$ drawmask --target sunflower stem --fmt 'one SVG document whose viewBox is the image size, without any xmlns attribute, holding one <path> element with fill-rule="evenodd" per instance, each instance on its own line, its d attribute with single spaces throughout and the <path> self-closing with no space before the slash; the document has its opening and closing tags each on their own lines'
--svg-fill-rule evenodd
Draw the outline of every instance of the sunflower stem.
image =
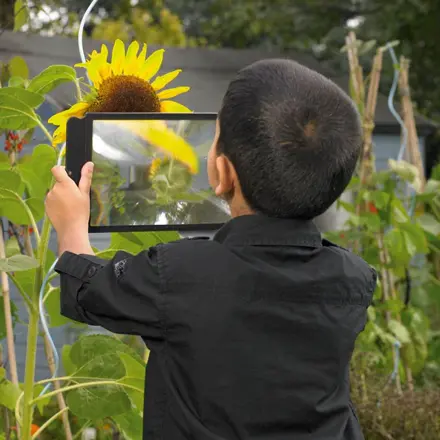
<svg viewBox="0 0 440 440">
<path fill-rule="evenodd" d="M 47 138 L 50 142 L 52 145 L 53 141 L 53 137 L 52 136 L 44 125 L 40 120 L 38 120 L 38 124 L 41 129 Z"/>
<path fill-rule="evenodd" d="M 77 99 L 79 102 L 83 101 L 83 96 L 82 91 L 80 86 L 80 82 L 78 78 L 75 80 L 75 84 L 77 93 Z"/>
</svg>

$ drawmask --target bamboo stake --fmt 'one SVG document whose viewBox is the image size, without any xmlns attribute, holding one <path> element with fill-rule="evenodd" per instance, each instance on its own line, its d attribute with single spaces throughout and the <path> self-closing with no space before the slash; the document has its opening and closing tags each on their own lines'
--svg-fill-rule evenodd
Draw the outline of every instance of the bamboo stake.
<svg viewBox="0 0 440 440">
<path fill-rule="evenodd" d="M 407 144 L 408 154 L 410 161 L 418 170 L 421 183 L 421 188 L 422 192 L 426 183 L 424 168 L 421 156 L 415 120 L 413 104 L 412 102 L 409 83 L 409 60 L 401 56 L 400 63 L 399 90 L 401 98 L 401 103 L 403 118 L 408 134 Z"/>
<path fill-rule="evenodd" d="M 8 274 L 4 271 L 0 272 L 0 277 L 2 288 L 2 292 L 4 308 L 6 336 L 9 366 L 9 370 L 11 382 L 18 387 L 19 384 L 16 355 L 14 339 L 13 323 L 12 318 L 10 292 Z M 0 217 L 0 259 L 6 258 L 5 245 L 3 226 L 3 222 Z M 17 432 L 19 436 L 19 426 L 17 422 Z"/>
</svg>

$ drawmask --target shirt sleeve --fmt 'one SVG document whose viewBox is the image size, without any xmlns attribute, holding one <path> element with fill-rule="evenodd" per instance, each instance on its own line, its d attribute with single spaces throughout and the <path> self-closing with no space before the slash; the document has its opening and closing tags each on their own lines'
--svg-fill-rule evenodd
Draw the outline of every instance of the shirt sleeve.
<svg viewBox="0 0 440 440">
<path fill-rule="evenodd" d="M 61 256 L 55 268 L 56 272 L 60 274 L 61 298 L 61 313 L 70 319 L 91 325 L 101 326 L 114 333 L 137 335 L 153 340 L 162 340 L 164 332 L 163 320 L 161 313 L 163 300 L 159 267 L 158 262 L 158 248 L 151 248 L 134 256 L 125 252 L 119 252 L 110 261 L 87 255 L 79 255 L 67 252 Z"/>
</svg>

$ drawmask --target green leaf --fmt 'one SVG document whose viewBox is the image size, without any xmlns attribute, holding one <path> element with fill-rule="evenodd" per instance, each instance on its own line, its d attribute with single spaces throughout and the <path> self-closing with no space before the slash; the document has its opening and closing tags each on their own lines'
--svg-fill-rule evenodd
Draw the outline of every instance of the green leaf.
<svg viewBox="0 0 440 440">
<path fill-rule="evenodd" d="M 59 65 L 53 65 L 44 70 L 38 75 L 32 79 L 27 89 L 45 96 L 57 87 L 62 84 L 68 82 L 72 82 L 76 81 L 76 70 L 69 66 Z"/>
<path fill-rule="evenodd" d="M 21 180 L 20 175 L 13 171 L 9 170 L 0 170 L 0 188 L 4 188 L 8 190 L 12 191 L 18 194 L 22 193 L 24 188 Z"/>
<path fill-rule="evenodd" d="M 420 192 L 422 187 L 422 182 L 417 167 L 407 162 L 403 161 L 396 161 L 392 159 L 389 159 L 388 163 L 391 170 L 396 174 L 403 180 L 407 182 L 412 185 L 417 192 Z"/>
<path fill-rule="evenodd" d="M 33 197 L 26 200 L 25 201 L 26 204 L 29 208 L 33 215 L 36 222 L 37 222 L 43 219 L 45 211 L 44 201 L 42 199 L 34 198 Z"/>
<path fill-rule="evenodd" d="M 436 236 L 440 235 L 440 222 L 436 220 L 436 218 L 430 214 L 422 214 L 421 216 L 417 217 L 417 220 L 421 227 L 426 231 Z"/>
<path fill-rule="evenodd" d="M 41 416 L 42 415 L 43 415 L 46 408 L 50 405 L 51 401 L 52 401 L 50 396 L 41 400 L 36 403 L 36 405 Z M 34 391 L 34 395 L 36 396 L 40 395 L 43 390 L 45 386 L 46 385 L 35 385 Z"/>
<path fill-rule="evenodd" d="M 56 165 L 57 155 L 54 148 L 46 144 L 42 144 L 35 147 L 29 159 L 18 166 L 18 171 L 22 178 L 31 197 L 34 197 L 44 199 L 50 187 L 52 179 L 51 171 L 52 167 Z"/>
<path fill-rule="evenodd" d="M 39 118 L 31 107 L 27 104 L 11 97 L 11 96 L 4 95 L 0 101 L 0 128 L 5 128 L 11 130 L 24 130 L 32 128 L 38 125 L 39 121 Z"/>
<path fill-rule="evenodd" d="M 124 365 L 125 369 L 125 375 L 120 382 L 124 384 L 136 387 L 139 391 L 129 389 L 125 389 L 125 390 L 131 399 L 133 403 L 138 409 L 141 413 L 143 410 L 144 400 L 144 396 L 145 378 L 146 368 L 145 364 L 134 358 L 126 353 L 119 353 L 119 356 Z"/>
<path fill-rule="evenodd" d="M 404 237 L 401 231 L 397 229 L 393 229 L 386 232 L 384 237 L 384 241 L 385 245 L 388 250 L 391 257 L 391 261 L 394 266 L 404 265 L 405 267 L 409 263 L 411 256 L 408 251 Z"/>
<path fill-rule="evenodd" d="M 28 79 L 29 75 L 29 69 L 26 62 L 22 57 L 16 56 L 9 60 L 8 64 L 9 72 L 11 77 L 20 77 L 24 79 Z"/>
<path fill-rule="evenodd" d="M 70 354 L 72 346 L 70 345 L 64 345 L 62 349 L 62 355 L 61 353 L 62 360 L 62 364 L 66 375 L 70 376 L 74 374 L 76 369 L 74 364 L 72 362 L 70 356 Z"/>
<path fill-rule="evenodd" d="M 6 257 L 8 258 L 21 253 L 20 247 L 18 242 L 15 236 L 13 236 L 6 241 L 6 245 L 5 249 Z"/>
<path fill-rule="evenodd" d="M 410 334 L 408 330 L 403 324 L 393 319 L 389 321 L 389 329 L 391 332 L 398 340 L 401 344 L 407 344 L 411 342 Z"/>
<path fill-rule="evenodd" d="M 50 319 L 50 327 L 52 328 L 61 327 L 73 321 L 63 316 L 60 311 L 61 310 L 60 297 L 60 288 L 52 288 L 48 294 L 47 293 L 47 298 L 45 302 L 45 307 Z"/>
<path fill-rule="evenodd" d="M 14 6 L 14 18 L 15 16 L 14 25 L 14 31 L 19 31 L 24 25 L 28 23 L 29 17 L 29 13 L 28 9 L 27 2 L 26 0 L 16 0 Z"/>
<path fill-rule="evenodd" d="M 3 296 L 0 295 L 0 340 L 4 339 L 6 336 L 5 315 L 4 306 L 4 300 Z M 18 309 L 14 302 L 10 299 L 10 304 L 12 319 L 13 327 L 15 327 L 15 324 L 18 322 L 19 318 L 18 313 Z"/>
<path fill-rule="evenodd" d="M 129 440 L 142 440 L 143 436 L 143 420 L 142 415 L 133 411 L 129 411 L 129 412 L 112 417 L 114 421 L 123 435 L 124 439 Z"/>
<path fill-rule="evenodd" d="M 121 379 L 125 374 L 125 368 L 119 356 L 120 352 L 130 354 L 132 357 L 140 359 L 136 352 L 129 346 L 114 337 L 105 335 L 89 335 L 82 337 L 73 344 L 70 354 L 71 361 L 76 366 L 77 370 L 76 375 L 81 376 L 102 378 Z"/>
<path fill-rule="evenodd" d="M 71 412 L 80 418 L 93 421 L 101 420 L 105 418 L 117 416 L 126 413 L 131 410 L 131 402 L 128 396 L 122 388 L 123 387 L 115 386 L 102 385 L 93 387 L 82 388 L 69 392 L 67 396 L 67 404 Z"/>
<path fill-rule="evenodd" d="M 399 224 L 399 228 L 403 231 L 405 243 L 407 247 L 408 251 L 410 255 L 414 255 L 418 252 L 426 254 L 429 250 L 427 245 L 427 241 L 423 230 L 418 224 L 410 222 Z"/>
<path fill-rule="evenodd" d="M 5 88 L 0 88 L 0 102 L 3 102 L 4 97 L 8 97 L 18 101 L 27 105 L 32 108 L 37 108 L 44 102 L 45 98 L 41 95 L 25 89 L 18 87 L 9 87 Z"/>
<path fill-rule="evenodd" d="M 7 272 L 12 272 L 25 271 L 30 269 L 39 267 L 39 262 L 34 258 L 24 255 L 15 255 L 9 258 L 0 259 L 0 271 Z"/>
<path fill-rule="evenodd" d="M 37 222 L 44 217 L 44 204 L 43 200 L 32 198 L 23 201 L 18 194 L 3 188 L 0 188 L 0 215 L 1 215 L 7 218 L 15 224 L 20 225 L 32 225 L 31 218 L 28 209 L 33 216 Z"/>
<path fill-rule="evenodd" d="M 6 379 L 6 372 L 4 368 L 0 368 L 0 406 L 3 406 L 11 410 L 15 410 L 15 408 L 17 401 L 20 396 L 21 392 L 20 388 L 13 384 L 13 383 Z"/>
<path fill-rule="evenodd" d="M 26 84 L 25 80 L 22 77 L 16 76 L 9 78 L 8 86 L 11 87 L 16 87 L 25 88 L 25 84 Z"/>
</svg>

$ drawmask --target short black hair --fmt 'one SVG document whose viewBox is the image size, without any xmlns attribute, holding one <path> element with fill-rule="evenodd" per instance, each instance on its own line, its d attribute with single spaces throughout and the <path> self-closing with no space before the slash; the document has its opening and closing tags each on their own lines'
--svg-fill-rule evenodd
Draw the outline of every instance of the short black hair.
<svg viewBox="0 0 440 440">
<path fill-rule="evenodd" d="M 283 59 L 271 59 L 259 61 L 241 70 L 230 84 L 224 98 L 219 115 L 220 133 L 217 149 L 217 154 L 224 154 L 235 167 L 245 199 L 255 212 L 278 218 L 314 219 L 326 211 L 344 191 L 353 175 L 362 147 L 362 130 L 358 111 L 349 96 L 334 83 L 320 74 L 291 60 Z"/>
</svg>

